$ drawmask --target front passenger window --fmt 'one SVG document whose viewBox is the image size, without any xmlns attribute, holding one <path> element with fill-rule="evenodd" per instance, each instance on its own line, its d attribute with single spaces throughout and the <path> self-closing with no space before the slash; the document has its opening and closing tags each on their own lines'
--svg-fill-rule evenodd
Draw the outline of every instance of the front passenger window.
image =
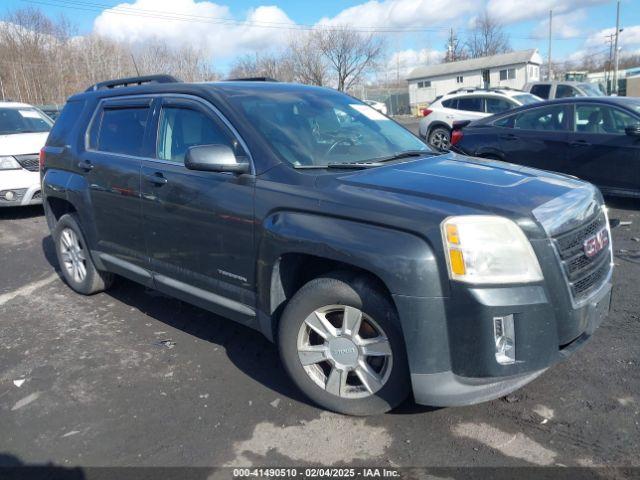
<svg viewBox="0 0 640 480">
<path fill-rule="evenodd" d="M 238 155 L 239 144 L 220 124 L 200 110 L 182 107 L 164 107 L 161 114 L 159 126 L 157 154 L 157 158 L 183 164 L 187 150 L 191 147 L 200 145 L 221 144 L 230 146 Z"/>
</svg>

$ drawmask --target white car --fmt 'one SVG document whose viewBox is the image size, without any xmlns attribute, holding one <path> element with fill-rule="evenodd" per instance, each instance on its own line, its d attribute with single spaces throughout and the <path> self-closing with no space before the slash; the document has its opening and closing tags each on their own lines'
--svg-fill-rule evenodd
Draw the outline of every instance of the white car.
<svg viewBox="0 0 640 480">
<path fill-rule="evenodd" d="M 466 88 L 451 92 L 432 102 L 429 107 L 423 110 L 423 115 L 419 123 L 419 133 L 422 138 L 427 140 L 428 144 L 440 150 L 447 150 L 450 146 L 451 131 L 454 121 L 473 120 L 489 116 L 524 105 L 544 101 L 538 97 L 520 90 L 506 89 L 482 89 Z"/>
<path fill-rule="evenodd" d="M 52 120 L 39 110 L 27 104 L 8 102 L 0 102 L 0 207 L 21 206 L 42 203 L 39 167 L 39 153 L 45 142 L 53 124 Z"/>
<path fill-rule="evenodd" d="M 385 103 L 375 101 L 371 100 L 364 100 L 364 103 L 368 104 L 368 105 L 377 110 L 385 115 L 387 115 L 387 107 Z"/>
</svg>

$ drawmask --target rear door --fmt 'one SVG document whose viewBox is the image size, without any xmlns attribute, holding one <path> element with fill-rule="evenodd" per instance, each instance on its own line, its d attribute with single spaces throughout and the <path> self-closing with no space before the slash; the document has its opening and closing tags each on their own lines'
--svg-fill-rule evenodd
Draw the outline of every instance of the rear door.
<svg viewBox="0 0 640 480">
<path fill-rule="evenodd" d="M 87 135 L 86 147 L 79 155 L 78 162 L 74 166 L 85 178 L 88 188 L 92 213 L 92 221 L 95 226 L 96 248 L 101 259 L 113 270 L 140 281 L 148 280 L 137 267 L 146 267 L 146 251 L 141 228 L 140 171 L 143 157 L 151 155 L 148 146 L 147 127 L 150 117 L 152 99 L 144 97 L 131 98 L 107 99 L 100 102 L 91 122 Z"/>
<path fill-rule="evenodd" d="M 154 116 L 157 134 L 154 159 L 144 159 L 142 169 L 142 199 L 143 223 L 148 253 L 157 288 L 224 315 L 243 321 L 251 321 L 255 278 L 255 250 L 253 244 L 254 222 L 254 176 L 190 170 L 185 167 L 184 160 L 188 148 L 197 145 L 220 144 L 229 145 L 237 156 L 249 156 L 242 141 L 220 114 L 209 105 L 195 98 L 179 97 L 163 97 Z"/>
<path fill-rule="evenodd" d="M 624 134 L 626 126 L 640 124 L 640 118 L 627 111 L 611 105 L 586 102 L 575 104 L 572 130 L 569 136 L 569 145 L 568 172 L 606 189 L 615 190 L 631 190 L 640 191 L 640 138 Z"/>
<path fill-rule="evenodd" d="M 567 141 L 569 120 L 568 107 L 562 104 L 556 104 L 527 109 L 494 122 L 500 140 L 500 144 L 505 160 L 514 163 L 542 169 L 560 172 L 564 170 L 567 154 Z"/>
</svg>

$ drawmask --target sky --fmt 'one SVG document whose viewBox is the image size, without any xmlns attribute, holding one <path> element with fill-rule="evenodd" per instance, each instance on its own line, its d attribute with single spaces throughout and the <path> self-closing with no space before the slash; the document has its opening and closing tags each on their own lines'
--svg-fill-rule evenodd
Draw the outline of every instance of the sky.
<svg viewBox="0 0 640 480">
<path fill-rule="evenodd" d="M 36 7 L 53 17 L 63 15 L 75 25 L 80 36 L 94 32 L 118 40 L 136 43 L 158 37 L 204 50 L 217 70 L 226 70 L 238 55 L 281 48 L 296 34 L 317 25 L 349 25 L 363 31 L 384 31 L 389 53 L 387 59 L 389 67 L 399 65 L 403 73 L 420 64 L 436 62 L 443 54 L 449 28 L 454 27 L 463 40 L 475 17 L 485 10 L 504 25 L 513 49 L 537 48 L 545 60 L 547 56 L 549 10 L 553 10 L 552 57 L 554 61 L 578 59 L 586 54 L 609 57 L 607 35 L 615 31 L 616 2 L 612 0 L 358 0 L 285 1 L 223 0 L 211 1 L 189 0 L 133 0 L 126 2 L 107 0 L 2 0 L 6 11 L 29 6 Z M 640 0 L 621 0 L 621 53 L 640 53 Z"/>
</svg>

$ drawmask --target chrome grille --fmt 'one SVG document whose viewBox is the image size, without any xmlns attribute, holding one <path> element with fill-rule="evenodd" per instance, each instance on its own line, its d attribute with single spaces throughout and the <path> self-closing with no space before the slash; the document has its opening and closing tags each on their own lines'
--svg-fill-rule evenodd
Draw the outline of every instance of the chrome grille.
<svg viewBox="0 0 640 480">
<path fill-rule="evenodd" d="M 584 247 L 585 241 L 606 226 L 607 220 L 604 212 L 599 212 L 596 216 L 581 226 L 570 231 L 554 237 L 553 241 L 560 257 L 561 264 L 573 298 L 575 302 L 579 303 L 589 298 L 591 294 L 598 290 L 606 280 L 611 269 L 611 239 L 609 233 L 609 241 L 608 245 L 591 258 L 585 254 Z"/>
<path fill-rule="evenodd" d="M 14 156 L 14 157 L 22 167 L 30 171 L 39 171 L 39 154 L 27 154 L 25 155 L 18 155 Z"/>
</svg>

